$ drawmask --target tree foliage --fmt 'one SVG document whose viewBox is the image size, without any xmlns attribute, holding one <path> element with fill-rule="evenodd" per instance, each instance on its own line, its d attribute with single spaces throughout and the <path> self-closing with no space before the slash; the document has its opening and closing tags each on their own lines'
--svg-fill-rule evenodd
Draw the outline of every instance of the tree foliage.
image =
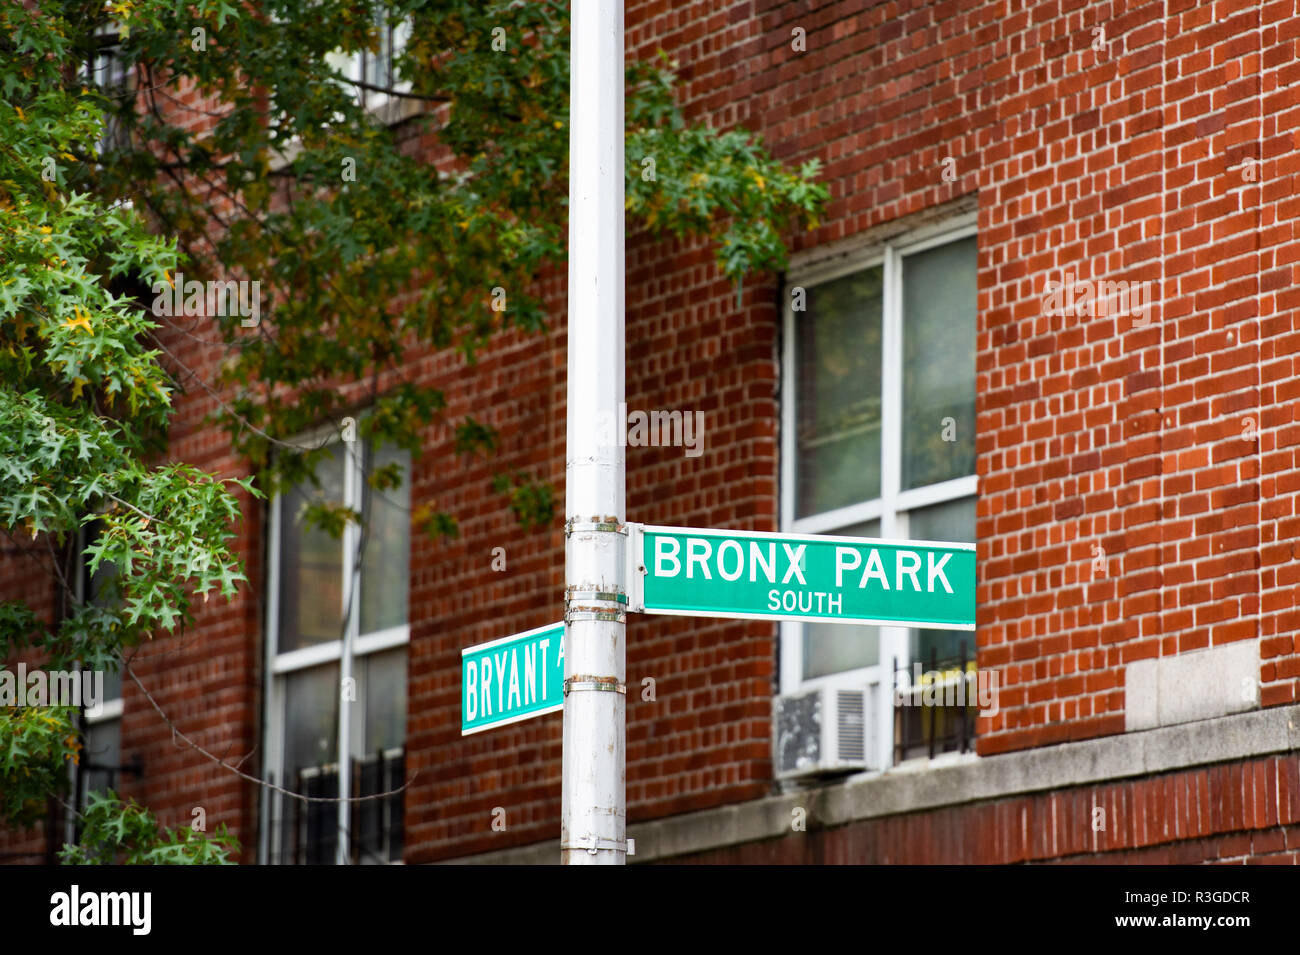
<svg viewBox="0 0 1300 955">
<path fill-rule="evenodd" d="M 49 795 L 62 796 L 68 788 L 67 761 L 77 758 L 79 747 L 78 735 L 73 722 L 76 713 L 67 707 L 0 707 L 0 819 L 19 825 L 29 825 L 45 815 Z"/>
<path fill-rule="evenodd" d="M 117 116 L 130 143 L 93 171 L 97 192 L 148 208 L 198 268 L 219 264 L 231 276 L 261 283 L 270 315 L 251 330 L 237 314 L 217 320 L 228 354 L 222 381 L 236 390 L 224 422 L 239 448 L 273 476 L 300 480 L 315 462 L 275 450 L 275 442 L 345 414 L 353 401 L 338 385 L 391 375 L 397 383 L 367 395 L 363 434 L 420 453 L 420 431 L 444 409 L 443 393 L 414 382 L 403 360 L 415 347 L 456 347 L 470 362 L 500 329 L 545 330 L 545 306 L 532 292 L 538 274 L 565 257 L 567 220 L 569 15 L 567 3 L 466 0 L 371 2 L 316 0 L 306 18 L 299 0 L 268 0 L 252 15 L 218 2 L 136 18 L 120 49 L 148 104 Z M 813 161 L 793 172 L 780 165 L 751 134 L 687 124 L 675 100 L 674 74 L 665 58 L 627 67 L 627 208 L 629 221 L 664 235 L 712 237 L 721 271 L 731 279 L 784 264 L 783 231 L 814 218 L 826 196 Z M 376 94 L 343 74 L 338 53 L 376 55 L 385 29 L 409 22 L 411 39 L 396 60 L 397 77 L 410 91 L 392 104 L 419 104 L 419 114 L 393 127 L 370 107 Z M 490 452 L 494 429 L 471 416 L 455 424 L 459 452 Z M 158 82 L 180 75 L 205 97 L 201 113 L 175 104 Z M 206 30 L 203 49 L 185 41 L 196 29 Z M 505 309 L 493 309 L 495 288 L 504 292 Z"/>
<path fill-rule="evenodd" d="M 60 856 L 65 864 L 88 865 L 124 864 L 128 865 L 159 864 L 216 865 L 232 864 L 240 845 L 222 823 L 212 836 L 189 827 L 162 829 L 151 812 L 132 800 L 123 802 L 112 790 L 102 793 L 91 793 L 84 814 L 84 822 L 79 843 L 64 846 Z"/>
</svg>

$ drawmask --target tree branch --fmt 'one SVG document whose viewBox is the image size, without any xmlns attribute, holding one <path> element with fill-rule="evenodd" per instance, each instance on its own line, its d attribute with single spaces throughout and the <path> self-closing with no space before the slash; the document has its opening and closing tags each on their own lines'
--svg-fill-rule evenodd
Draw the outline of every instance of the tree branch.
<svg viewBox="0 0 1300 955">
<path fill-rule="evenodd" d="M 386 94 L 390 96 L 439 103 L 451 103 L 451 97 L 443 95 L 426 95 L 399 91 L 393 88 L 380 86 L 340 75 L 341 80 L 364 90 Z"/>
</svg>

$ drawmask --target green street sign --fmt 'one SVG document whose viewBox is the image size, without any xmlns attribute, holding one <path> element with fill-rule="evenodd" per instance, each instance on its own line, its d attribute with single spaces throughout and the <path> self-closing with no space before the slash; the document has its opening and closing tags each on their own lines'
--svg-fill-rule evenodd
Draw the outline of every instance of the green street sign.
<svg viewBox="0 0 1300 955">
<path fill-rule="evenodd" d="M 633 591 L 631 609 L 649 613 L 736 618 L 793 620 L 971 630 L 975 629 L 975 548 L 974 544 L 865 539 L 816 535 L 779 534 L 631 524 L 634 539 L 631 546 Z"/>
<path fill-rule="evenodd" d="M 462 736 L 563 709 L 564 654 L 563 643 L 565 625 L 562 621 L 462 650 Z"/>
</svg>

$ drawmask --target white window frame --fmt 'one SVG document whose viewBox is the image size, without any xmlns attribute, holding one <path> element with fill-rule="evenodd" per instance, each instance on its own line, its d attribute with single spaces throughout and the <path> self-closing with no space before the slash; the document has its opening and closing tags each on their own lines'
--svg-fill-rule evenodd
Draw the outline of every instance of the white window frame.
<svg viewBox="0 0 1300 955">
<path fill-rule="evenodd" d="M 782 353 L 783 399 L 781 413 L 781 528 L 790 533 L 826 533 L 871 520 L 879 520 L 881 539 L 908 539 L 908 511 L 978 495 L 978 477 L 970 475 L 910 490 L 901 490 L 903 318 L 902 311 L 902 263 L 907 256 L 977 235 L 977 216 L 971 211 L 867 246 L 853 254 L 815 265 L 793 266 L 786 275 Z M 796 518 L 798 466 L 797 369 L 795 365 L 796 318 L 789 288 L 814 286 L 876 266 L 883 266 L 882 343 L 881 497 L 811 515 Z M 885 767 L 894 764 L 893 662 L 896 657 L 900 666 L 911 667 L 909 627 L 881 626 L 877 665 L 803 679 L 803 621 L 783 621 L 780 625 L 780 688 L 786 694 L 827 686 L 848 689 L 878 685 L 876 722 L 877 750 Z M 971 632 L 971 652 L 974 656 L 974 636 Z"/>
<path fill-rule="evenodd" d="M 353 89 L 359 102 L 369 112 L 381 117 L 387 122 L 393 122 L 403 117 L 401 107 L 404 102 L 410 102 L 409 98 L 370 90 L 356 85 Z M 407 18 L 392 27 L 387 39 L 392 43 L 386 57 L 387 64 L 395 80 L 390 87 L 397 94 L 410 92 L 412 85 L 409 79 L 397 82 L 395 62 L 408 43 L 412 32 L 412 22 Z M 365 67 L 370 58 L 384 54 L 373 54 L 368 50 L 361 50 L 346 54 L 340 51 L 327 54 L 326 61 L 348 79 L 359 82 L 366 82 Z M 384 8 L 384 19 L 380 29 L 389 30 L 387 23 L 388 11 Z"/>
<path fill-rule="evenodd" d="M 269 503 L 264 699 L 265 705 L 266 767 L 276 773 L 276 785 L 293 791 L 289 781 L 282 778 L 286 719 L 285 675 L 338 661 L 340 689 L 344 680 L 353 677 L 355 659 L 410 644 L 409 601 L 407 623 L 366 634 L 359 634 L 362 578 L 354 562 L 360 529 L 354 521 L 346 525 L 341 542 L 343 586 L 341 596 L 349 615 L 341 639 L 278 653 L 281 580 L 281 521 L 284 495 L 276 494 Z M 295 443 L 305 449 L 341 443 L 346 453 L 343 503 L 361 514 L 364 478 L 364 441 L 343 442 L 333 427 L 328 426 Z M 262 823 L 259 834 L 259 863 L 268 864 L 274 854 L 279 862 L 279 847 L 272 848 L 272 838 L 278 838 L 290 798 L 263 787 L 261 806 Z M 339 693 L 338 745 L 334 758 L 339 769 L 339 794 L 344 801 L 350 796 L 351 774 L 343 772 L 344 756 L 352 751 L 351 734 L 361 716 L 353 712 L 356 702 Z M 347 864 L 351 803 L 338 802 L 338 836 L 336 864 Z M 273 810 L 280 810 L 276 831 L 272 833 Z M 411 484 L 410 467 L 403 479 Z"/>
</svg>

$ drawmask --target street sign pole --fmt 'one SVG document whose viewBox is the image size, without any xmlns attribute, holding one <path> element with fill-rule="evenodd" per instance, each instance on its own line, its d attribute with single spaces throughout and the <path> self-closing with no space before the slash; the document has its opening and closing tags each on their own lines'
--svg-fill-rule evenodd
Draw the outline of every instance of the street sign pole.
<svg viewBox="0 0 1300 955">
<path fill-rule="evenodd" d="M 566 864 L 622 864 L 626 863 L 625 744 L 626 691 L 625 468 L 622 444 L 601 425 L 614 419 L 624 396 L 624 69 L 622 0 L 575 0 L 572 6 L 571 49 L 566 508 L 565 674 L 563 719 L 561 861 Z"/>
</svg>

